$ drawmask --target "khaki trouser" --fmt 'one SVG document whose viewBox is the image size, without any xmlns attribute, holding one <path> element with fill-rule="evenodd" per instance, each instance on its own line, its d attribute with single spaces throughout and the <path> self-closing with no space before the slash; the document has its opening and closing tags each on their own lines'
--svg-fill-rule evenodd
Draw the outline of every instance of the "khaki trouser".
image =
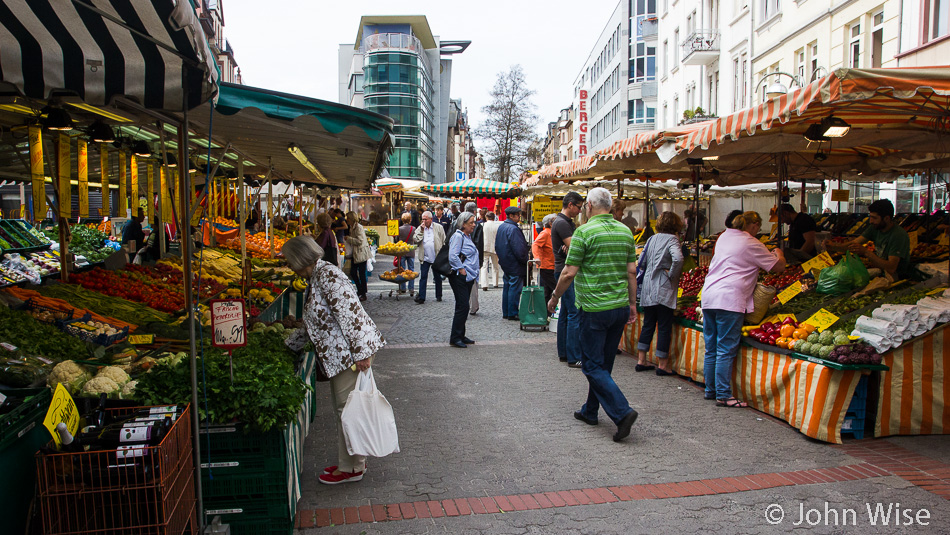
<svg viewBox="0 0 950 535">
<path fill-rule="evenodd" d="M 493 286 L 489 284 L 489 275 L 488 277 L 489 264 L 491 264 L 491 269 L 492 277 L 494 281 L 493 285 L 494 289 L 499 287 L 499 278 L 502 273 L 498 261 L 497 253 L 492 253 L 486 252 L 484 262 L 481 268 L 479 282 L 480 286 L 486 289 Z"/>
<path fill-rule="evenodd" d="M 338 430 L 338 469 L 342 472 L 360 472 L 365 469 L 366 457 L 362 456 L 349 455 L 346 445 L 341 418 L 349 393 L 354 390 L 359 372 L 347 367 L 347 369 L 333 377 L 329 380 L 331 391 L 331 402 L 336 412 L 336 422 Z"/>
</svg>

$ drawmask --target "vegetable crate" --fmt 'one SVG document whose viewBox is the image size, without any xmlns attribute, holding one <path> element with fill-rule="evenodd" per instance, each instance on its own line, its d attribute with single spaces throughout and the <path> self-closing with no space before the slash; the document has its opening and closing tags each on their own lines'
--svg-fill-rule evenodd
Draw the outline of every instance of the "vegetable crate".
<svg viewBox="0 0 950 535">
<path fill-rule="evenodd" d="M 284 432 L 280 429 L 273 429 L 265 434 L 245 433 L 242 425 L 213 426 L 202 430 L 202 487 L 203 503 L 208 517 L 221 516 L 222 522 L 231 525 L 232 535 L 255 535 L 288 534 L 293 530 L 293 520 L 288 513 L 288 470 L 286 453 L 287 447 Z"/>
<path fill-rule="evenodd" d="M 850 434 L 856 439 L 864 439 L 865 420 L 866 414 L 868 374 L 861 377 L 853 395 L 851 402 L 846 412 L 845 417 L 841 429 L 841 434 Z"/>
<path fill-rule="evenodd" d="M 27 310 L 39 312 L 41 314 L 30 314 L 36 319 L 44 323 L 60 325 L 62 323 L 73 319 L 73 310 L 64 311 L 50 308 L 39 304 L 33 299 L 28 299 L 24 305 Z"/>
<path fill-rule="evenodd" d="M 190 410 L 187 406 L 158 446 L 144 448 L 144 456 L 134 458 L 135 467 L 118 467 L 116 449 L 52 454 L 37 453 L 36 458 L 38 488 L 37 505 L 42 518 L 43 533 L 50 535 L 102 534 L 107 535 L 178 535 L 186 532 L 197 533 L 197 522 Z M 125 417 L 144 407 L 107 409 L 112 417 Z"/>
<path fill-rule="evenodd" d="M 4 248 L 3 252 L 28 252 L 50 248 L 51 243 L 47 240 L 42 240 L 33 235 L 30 231 L 33 227 L 25 221 L 20 219 L 4 219 L 0 221 L 0 238 L 2 238 L 11 246 L 8 248 Z"/>
<path fill-rule="evenodd" d="M 8 413 L 0 416 L 0 474 L 4 474 L 0 487 L 0 515 L 4 520 L 4 529 L 12 533 L 24 533 L 32 494 L 28 489 L 34 488 L 36 475 L 30 462 L 36 451 L 49 441 L 50 435 L 42 423 L 51 401 L 51 390 L 47 388 L 33 389 L 6 389 L 1 392 L 11 398 L 23 398 L 23 402 Z"/>
<path fill-rule="evenodd" d="M 85 323 L 92 320 L 92 316 L 89 313 L 80 318 L 76 318 L 71 321 L 67 321 L 61 324 L 62 330 L 67 333 L 83 340 L 89 342 L 102 346 L 110 346 L 127 338 L 129 333 L 129 326 L 119 328 L 113 325 L 109 325 L 116 330 L 117 334 L 109 335 L 103 333 L 95 334 L 97 333 Z"/>
</svg>

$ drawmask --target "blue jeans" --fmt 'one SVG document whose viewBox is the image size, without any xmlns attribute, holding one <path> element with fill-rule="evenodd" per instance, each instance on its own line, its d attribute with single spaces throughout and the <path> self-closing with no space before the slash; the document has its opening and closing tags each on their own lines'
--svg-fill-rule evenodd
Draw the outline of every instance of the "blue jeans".
<svg viewBox="0 0 950 535">
<path fill-rule="evenodd" d="M 637 350 L 646 352 L 649 351 L 655 332 L 658 330 L 655 356 L 660 359 L 667 359 L 672 336 L 672 323 L 674 315 L 674 310 L 662 305 L 644 306 L 643 313 L 643 323 L 638 341 Z"/>
<path fill-rule="evenodd" d="M 569 364 L 581 361 L 581 352 L 579 340 L 579 312 L 575 303 L 574 283 L 572 283 L 561 297 L 557 328 L 557 352 L 559 357 L 566 357 Z M 556 280 L 560 278 L 560 271 L 554 275 Z"/>
<path fill-rule="evenodd" d="M 414 270 L 415 263 L 415 259 L 413 255 L 408 255 L 401 258 L 400 263 L 399 261 L 400 266 L 407 270 Z M 415 285 L 415 279 L 408 281 L 408 287 L 410 291 L 414 291 Z M 406 290 L 406 283 L 399 283 L 399 290 Z"/>
<path fill-rule="evenodd" d="M 720 400 L 732 397 L 731 379 L 733 367 L 740 341 L 741 329 L 744 317 L 744 313 L 715 309 L 703 309 L 703 330 L 705 345 L 704 367 L 705 391 L 707 397 L 713 395 Z"/>
<path fill-rule="evenodd" d="M 617 349 L 630 314 L 629 306 L 598 312 L 580 312 L 580 329 L 584 334 L 582 370 L 589 383 L 589 389 L 587 401 L 579 411 L 589 420 L 596 420 L 600 405 L 616 425 L 632 410 L 627 400 L 611 376 Z"/>
<path fill-rule="evenodd" d="M 508 317 L 517 316 L 519 312 L 520 300 L 521 295 L 524 284 L 524 280 L 520 274 L 513 274 L 505 273 L 503 278 L 504 282 L 503 289 L 502 302 L 503 316 Z"/>
<path fill-rule="evenodd" d="M 428 277 L 432 263 L 423 261 L 421 267 L 419 290 L 417 298 L 421 301 L 426 300 L 426 290 Z M 443 290 L 442 285 L 442 280 L 439 275 L 433 270 L 435 286 L 435 297 L 440 300 L 442 297 Z"/>
</svg>

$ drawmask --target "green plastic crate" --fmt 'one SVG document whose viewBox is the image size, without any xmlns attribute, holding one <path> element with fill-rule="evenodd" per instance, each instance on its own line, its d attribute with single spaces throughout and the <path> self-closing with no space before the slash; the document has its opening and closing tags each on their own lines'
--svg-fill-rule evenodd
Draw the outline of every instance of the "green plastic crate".
<svg viewBox="0 0 950 535">
<path fill-rule="evenodd" d="M 233 498 L 205 499 L 203 505 L 209 519 L 220 516 L 222 524 L 229 524 L 233 535 L 290 535 L 294 529 L 294 519 L 290 518 L 287 510 L 286 497 L 281 501 L 256 497 L 237 497 Z"/>
<path fill-rule="evenodd" d="M 0 517 L 4 518 L 4 529 L 8 529 L 10 533 L 23 533 L 27 522 L 27 514 L 35 485 L 36 476 L 34 454 L 51 440 L 51 435 L 43 424 L 52 396 L 49 388 L 25 389 L 3 390 L 4 395 L 31 396 L 24 403 L 9 413 L 0 417 L 0 472 L 3 476 L 0 486 Z"/>
</svg>

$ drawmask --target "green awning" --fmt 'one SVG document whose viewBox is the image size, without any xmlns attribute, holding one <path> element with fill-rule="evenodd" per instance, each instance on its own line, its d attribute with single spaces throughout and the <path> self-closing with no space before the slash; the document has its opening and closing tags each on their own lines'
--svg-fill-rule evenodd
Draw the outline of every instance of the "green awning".
<svg viewBox="0 0 950 535">
<path fill-rule="evenodd" d="M 460 196 L 466 195 L 471 196 L 504 197 L 512 196 L 519 191 L 516 187 L 513 192 L 511 184 L 502 182 L 484 179 L 469 179 L 465 180 L 425 186 L 421 188 L 422 191 L 439 195 Z"/>
</svg>

